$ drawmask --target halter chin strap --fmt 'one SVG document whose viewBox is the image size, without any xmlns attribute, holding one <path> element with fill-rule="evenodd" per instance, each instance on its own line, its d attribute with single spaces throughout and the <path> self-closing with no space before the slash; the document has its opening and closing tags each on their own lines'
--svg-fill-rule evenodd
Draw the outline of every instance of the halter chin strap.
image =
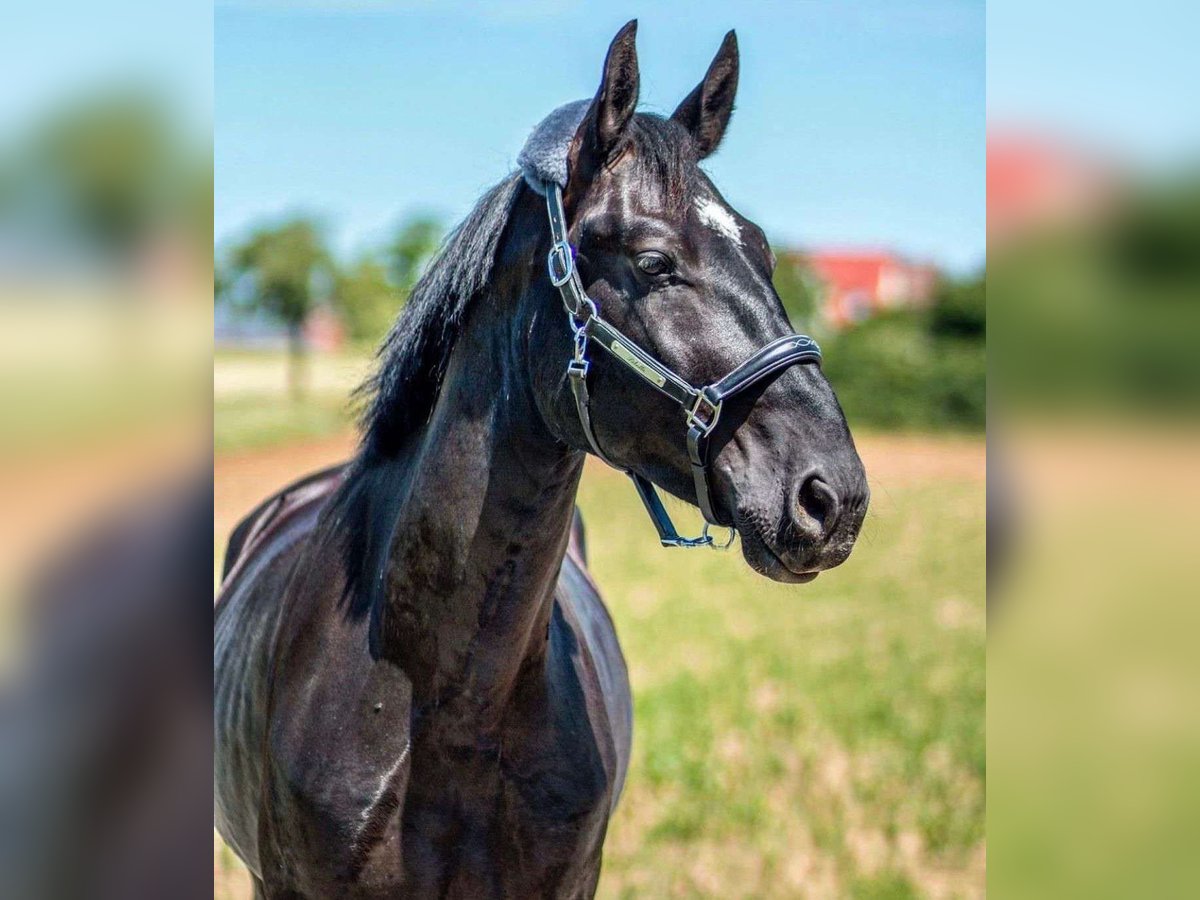
<svg viewBox="0 0 1200 900">
<path fill-rule="evenodd" d="M 773 340 L 718 381 L 700 388 L 694 387 L 602 318 L 594 301 L 585 292 L 575 262 L 575 252 L 569 242 L 561 189 L 557 184 L 545 184 L 552 243 L 547 262 L 551 282 L 560 292 L 574 332 L 574 355 L 566 368 L 582 428 L 592 451 L 607 464 L 629 475 L 665 547 L 715 546 L 709 532 L 711 526 L 729 527 L 729 539 L 722 547 L 731 545 L 735 528 L 719 519 L 713 503 L 708 474 L 709 439 L 719 420 L 724 401 L 798 363 L 819 363 L 822 354 L 814 339 L 797 333 Z M 586 350 L 592 339 L 639 377 L 680 405 L 686 417 L 687 445 L 698 505 L 706 521 L 700 538 L 680 537 L 651 481 L 611 460 L 601 449 L 591 419 L 588 380 L 590 365 Z"/>
</svg>

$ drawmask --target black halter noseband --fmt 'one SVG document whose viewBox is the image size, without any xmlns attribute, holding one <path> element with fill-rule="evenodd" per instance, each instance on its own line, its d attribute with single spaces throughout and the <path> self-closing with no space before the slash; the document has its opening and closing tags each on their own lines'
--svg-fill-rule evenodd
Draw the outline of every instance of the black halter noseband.
<svg viewBox="0 0 1200 900">
<path fill-rule="evenodd" d="M 585 292 L 574 262 L 574 251 L 569 242 L 561 189 L 557 184 L 545 184 L 552 244 L 547 263 L 551 282 L 560 292 L 574 331 L 574 353 L 567 370 L 580 421 L 590 447 L 600 459 L 630 476 L 659 534 L 663 547 L 713 546 L 709 525 L 729 527 L 731 544 L 735 528 L 720 521 L 715 512 L 708 478 L 708 442 L 720 416 L 724 401 L 743 392 L 759 382 L 799 363 L 819 363 L 822 354 L 814 339 L 794 333 L 770 342 L 718 381 L 697 389 L 633 342 L 600 316 L 596 303 Z M 590 417 L 588 340 L 593 339 L 621 363 L 680 405 L 686 416 L 688 450 L 698 503 L 706 522 L 700 538 L 680 537 L 650 480 L 613 462 L 599 446 Z"/>
</svg>

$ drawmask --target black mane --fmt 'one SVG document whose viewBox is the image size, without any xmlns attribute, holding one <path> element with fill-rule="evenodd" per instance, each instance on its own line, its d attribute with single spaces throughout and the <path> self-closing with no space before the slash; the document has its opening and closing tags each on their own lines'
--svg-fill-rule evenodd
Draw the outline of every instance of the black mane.
<svg viewBox="0 0 1200 900">
<path fill-rule="evenodd" d="M 368 399 L 361 418 L 364 450 L 373 455 L 390 456 L 404 437 L 427 420 L 434 406 L 446 366 L 470 302 L 490 281 L 500 241 L 523 183 L 520 173 L 513 173 L 487 192 L 463 222 L 450 234 L 412 292 L 410 298 L 377 352 L 377 368 L 355 394 Z"/>
</svg>

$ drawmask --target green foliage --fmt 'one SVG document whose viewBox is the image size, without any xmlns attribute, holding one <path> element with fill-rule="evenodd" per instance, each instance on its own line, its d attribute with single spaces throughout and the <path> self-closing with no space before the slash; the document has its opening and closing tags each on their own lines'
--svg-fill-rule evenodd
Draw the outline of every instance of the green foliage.
<svg viewBox="0 0 1200 900">
<path fill-rule="evenodd" d="M 337 274 L 334 289 L 334 303 L 353 341 L 364 344 L 376 344 L 388 330 L 404 295 L 389 283 L 386 266 L 371 257 L 365 257 Z"/>
<path fill-rule="evenodd" d="M 277 225 L 259 228 L 230 252 L 227 270 L 217 278 L 217 285 L 223 289 L 222 295 L 233 303 L 247 309 L 264 312 L 282 322 L 287 328 L 289 343 L 289 381 L 294 399 L 305 393 L 305 379 L 303 325 L 321 297 L 327 293 L 335 272 L 333 260 L 325 245 L 321 231 L 315 223 L 305 218 L 296 218 Z"/>
<path fill-rule="evenodd" d="M 1200 173 L 1162 185 L 1157 185 L 1136 198 L 1122 216 L 1112 223 L 1104 237 L 1103 245 L 1108 251 L 1117 275 L 1125 282 L 1158 287 L 1177 285 L 1194 292 L 1200 283 Z M 1172 292 L 1174 298 L 1188 295 Z"/>
<path fill-rule="evenodd" d="M 1192 414 L 1200 405 L 1200 355 L 1195 352 L 1195 335 L 1200 328 L 1200 237 L 1200 179 L 1173 180 L 1127 199 L 1123 207 L 1086 224 L 1036 234 L 996 255 L 990 278 L 993 335 L 997 335 L 992 363 L 1005 400 L 1040 414 L 1116 412 L 1151 416 Z"/>
<path fill-rule="evenodd" d="M 90 92 L 60 107 L 19 144 L 0 179 L 0 200 L 4 205 L 25 204 L 41 217 L 119 261 L 126 261 L 144 242 L 164 230 L 178 229 L 195 240 L 201 230 L 205 246 L 212 238 L 212 157 L 198 157 L 187 150 L 181 124 L 164 102 L 150 90 L 117 86 Z"/>
<path fill-rule="evenodd" d="M 777 255 L 777 264 L 773 279 L 775 288 L 792 323 L 801 331 L 811 331 L 817 308 L 817 289 L 810 271 L 798 254 L 785 250 L 778 250 Z"/>
<path fill-rule="evenodd" d="M 822 341 L 826 354 L 823 366 L 853 427 L 864 424 L 882 428 L 951 429 L 983 429 L 986 418 L 986 365 L 984 284 L 982 276 L 969 282 L 942 284 L 931 307 L 926 310 L 899 310 L 873 318 Z"/>
<path fill-rule="evenodd" d="M 1200 192 L 1189 192 L 1180 186 L 1179 209 L 1162 198 L 1145 199 L 1124 217 L 1089 228 L 1044 235 L 1009 248 L 992 268 L 990 281 L 995 348 L 993 363 L 1005 400 L 1041 414 L 1115 412 L 1149 415 L 1192 415 L 1200 406 L 1200 355 L 1195 352 L 1195 335 L 1200 327 L 1200 269 L 1190 262 L 1189 243 L 1195 236 L 1175 233 L 1188 221 L 1188 203 L 1200 207 Z"/>
<path fill-rule="evenodd" d="M 288 327 L 294 349 L 298 349 L 302 325 L 318 303 L 327 301 L 341 318 L 353 343 L 373 346 L 383 338 L 438 246 L 442 227 L 432 218 L 420 216 L 405 220 L 382 253 L 367 253 L 348 265 L 340 266 L 327 248 L 321 230 L 312 220 L 300 217 L 258 229 L 226 253 L 214 269 L 214 292 L 217 300 L 245 313 L 263 313 Z"/>
<path fill-rule="evenodd" d="M 937 338 L 959 339 L 981 342 L 986 339 L 986 303 L 984 278 L 980 277 L 969 280 L 944 282 L 940 285 L 930 312 L 930 332 Z"/>
<path fill-rule="evenodd" d="M 402 222 L 380 258 L 370 253 L 338 272 L 334 282 L 333 301 L 353 342 L 365 345 L 376 345 L 384 336 L 439 246 L 442 229 L 437 220 L 424 216 L 416 216 Z"/>
<path fill-rule="evenodd" d="M 230 295 L 240 304 L 272 315 L 297 332 L 315 305 L 319 278 L 332 274 L 332 262 L 319 229 L 310 219 L 296 218 L 274 226 L 261 227 L 233 249 L 230 255 L 231 278 L 240 282 L 248 282 L 248 288 L 243 294 L 231 289 Z"/>
<path fill-rule="evenodd" d="M 441 224 L 429 216 L 416 216 L 402 223 L 386 250 L 388 275 L 392 283 L 400 292 L 406 299 L 423 271 L 426 264 L 436 252 L 442 233 Z"/>
</svg>

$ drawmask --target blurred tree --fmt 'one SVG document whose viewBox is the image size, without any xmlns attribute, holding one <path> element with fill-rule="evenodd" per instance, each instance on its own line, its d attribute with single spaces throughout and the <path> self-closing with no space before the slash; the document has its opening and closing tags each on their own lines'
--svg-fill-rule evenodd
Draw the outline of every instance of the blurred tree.
<svg viewBox="0 0 1200 900">
<path fill-rule="evenodd" d="M 188 169 L 177 190 L 181 196 L 184 208 L 180 217 L 182 225 L 198 256 L 207 256 L 213 245 L 213 230 L 215 199 L 214 160 L 211 147 L 191 159 Z"/>
<path fill-rule="evenodd" d="M 777 264 L 773 279 L 776 290 L 793 325 L 799 331 L 808 332 L 812 330 L 817 309 L 817 291 L 810 271 L 801 255 L 794 251 L 780 249 L 777 253 Z"/>
<path fill-rule="evenodd" d="M 229 293 L 240 304 L 255 310 L 261 310 L 280 320 L 287 328 L 289 353 L 288 382 L 294 397 L 303 393 L 305 343 L 303 337 L 304 322 L 334 278 L 334 265 L 319 228 L 310 220 L 299 218 L 271 227 L 261 228 L 230 252 L 230 277 L 236 281 Z"/>
<path fill-rule="evenodd" d="M 959 280 L 943 280 L 938 284 L 930 314 L 930 330 L 936 336 L 977 340 L 983 340 L 986 335 L 986 295 L 984 278 L 980 275 L 974 278 Z"/>
<path fill-rule="evenodd" d="M 430 216 L 416 215 L 403 221 L 381 254 L 366 254 L 338 274 L 334 287 L 335 303 L 352 339 L 359 342 L 376 343 L 382 339 L 399 309 L 407 299 L 429 261 L 436 254 L 442 232 L 440 224 Z"/>
<path fill-rule="evenodd" d="M 1149 186 L 1130 200 L 1124 214 L 1108 225 L 1102 243 L 1114 277 L 1123 285 L 1135 284 L 1141 289 L 1133 294 L 1137 298 L 1145 288 L 1167 288 L 1157 299 L 1188 302 L 1195 299 L 1194 289 L 1200 280 L 1200 173 L 1190 173 L 1185 176 L 1170 179 L 1167 183 Z M 1176 286 L 1186 288 L 1182 291 L 1169 290 Z"/>
<path fill-rule="evenodd" d="M 986 414 L 986 323 L 984 274 L 964 280 L 943 280 L 930 308 L 905 308 L 888 311 L 821 339 L 825 354 L 822 368 L 834 388 L 852 426 L 862 424 L 891 429 L 984 429 Z"/>
<path fill-rule="evenodd" d="M 336 278 L 334 289 L 335 304 L 352 340 L 364 343 L 378 343 L 387 331 L 399 305 L 398 290 L 388 281 L 387 267 L 372 256 L 364 256 L 355 263 L 339 272 Z"/>
<path fill-rule="evenodd" d="M 400 293 L 401 300 L 406 300 L 423 271 L 426 264 L 436 252 L 442 235 L 442 227 L 438 221 L 429 216 L 419 215 L 409 218 L 401 224 L 386 250 L 387 274 L 393 285 Z"/>
<path fill-rule="evenodd" d="M 178 183 L 189 178 L 188 163 L 179 145 L 173 121 L 163 105 L 143 92 L 118 90 L 86 98 L 64 108 L 42 125 L 25 154 L 28 183 L 37 185 L 45 192 L 44 203 L 58 208 L 84 237 L 117 259 L 126 259 L 163 221 L 176 219 L 180 202 Z"/>
<path fill-rule="evenodd" d="M 221 264 L 214 257 L 213 272 L 213 290 L 215 303 L 223 303 L 227 298 L 231 287 L 230 280 L 230 274 L 226 266 Z"/>
</svg>

